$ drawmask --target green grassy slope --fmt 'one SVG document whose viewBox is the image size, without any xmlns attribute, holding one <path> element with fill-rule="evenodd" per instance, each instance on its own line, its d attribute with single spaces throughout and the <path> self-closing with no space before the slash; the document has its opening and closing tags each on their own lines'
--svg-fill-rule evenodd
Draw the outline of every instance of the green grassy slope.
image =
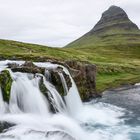
<svg viewBox="0 0 140 140">
<path fill-rule="evenodd" d="M 140 43 L 140 32 L 139 30 L 129 31 L 123 30 L 119 28 L 114 28 L 116 29 L 111 29 L 104 32 L 100 34 L 90 34 L 90 32 L 78 39 L 71 43 L 66 46 L 66 47 L 71 48 L 82 48 L 95 47 L 99 46 L 97 47 L 104 46 L 102 47 L 113 46 L 132 46 L 139 45 Z"/>
<path fill-rule="evenodd" d="M 80 52 L 81 56 L 82 59 L 88 61 L 92 63 L 94 63 L 98 66 L 97 83 L 97 87 L 98 91 L 102 91 L 107 88 L 115 87 L 119 86 L 123 84 L 127 84 L 131 83 L 140 82 L 140 45 L 128 46 L 130 45 L 123 45 L 117 46 L 113 45 L 115 46 L 101 46 L 99 47 L 93 46 L 82 48 L 77 48 L 73 49 L 76 50 Z"/>
<path fill-rule="evenodd" d="M 75 50 L 79 51 L 84 54 L 83 58 L 91 62 L 91 63 L 95 63 L 98 67 L 100 72 L 98 72 L 97 79 L 97 87 L 98 91 L 102 91 L 103 89 L 120 86 L 120 85 L 125 84 L 131 83 L 140 82 L 140 40 L 139 33 L 135 35 L 133 34 L 128 34 L 130 35 L 124 34 L 106 35 L 98 37 L 98 36 L 92 37 L 94 36 L 88 36 L 80 38 L 79 40 L 70 44 L 66 48 L 74 49 Z"/>
<path fill-rule="evenodd" d="M 102 91 L 105 89 L 119 86 L 123 84 L 133 83 L 140 82 L 140 45 L 130 46 L 127 45 L 122 47 L 121 44 L 119 47 L 113 46 L 104 47 L 104 46 L 97 47 L 95 46 L 91 46 L 83 48 L 50 48 L 50 47 L 33 44 L 29 44 L 20 42 L 5 40 L 0 40 L 0 56 L 1 58 L 10 59 L 20 59 L 38 61 L 46 61 L 48 58 L 53 59 L 57 59 L 63 61 L 68 60 L 72 60 L 87 61 L 91 63 L 96 64 L 98 69 L 97 78 L 97 89 L 98 91 Z"/>
</svg>

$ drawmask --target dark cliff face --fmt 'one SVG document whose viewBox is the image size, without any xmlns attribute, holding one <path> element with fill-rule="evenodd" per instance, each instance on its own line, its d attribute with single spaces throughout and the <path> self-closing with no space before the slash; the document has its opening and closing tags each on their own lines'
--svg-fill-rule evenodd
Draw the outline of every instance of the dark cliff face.
<svg viewBox="0 0 140 140">
<path fill-rule="evenodd" d="M 97 70 L 96 65 L 85 62 L 73 61 L 66 61 L 65 64 L 69 66 L 70 73 L 71 73 L 74 80 L 78 88 L 81 98 L 83 101 L 87 101 L 93 98 L 97 97 L 101 97 L 101 94 L 99 93 L 97 93 L 96 88 L 96 72 Z"/>
<path fill-rule="evenodd" d="M 95 33 L 99 33 L 103 32 L 107 30 L 116 28 L 117 30 L 117 28 L 125 30 L 138 30 L 138 29 L 137 25 L 132 22 L 128 17 L 128 16 L 125 11 L 121 8 L 116 6 L 111 6 L 110 8 L 103 13 L 101 19 L 99 21 L 90 32 L 91 34 Z"/>
</svg>

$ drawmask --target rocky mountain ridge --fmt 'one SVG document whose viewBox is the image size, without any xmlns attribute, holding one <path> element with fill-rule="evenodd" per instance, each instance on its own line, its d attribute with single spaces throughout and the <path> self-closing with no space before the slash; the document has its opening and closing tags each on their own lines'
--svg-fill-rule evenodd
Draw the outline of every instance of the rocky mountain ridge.
<svg viewBox="0 0 140 140">
<path fill-rule="evenodd" d="M 137 31 L 139 30 L 137 25 L 132 22 L 129 18 L 125 11 L 121 8 L 116 6 L 111 6 L 110 8 L 103 13 L 101 19 L 99 21 L 90 32 L 93 33 L 99 33 L 106 32 L 104 31 L 114 28 L 112 29 L 117 28 L 115 29 L 119 28 L 123 30 L 127 30 L 128 31 L 133 30 L 131 31 L 135 30 Z"/>
<path fill-rule="evenodd" d="M 135 45 L 140 44 L 140 31 L 137 25 L 130 20 L 126 12 L 121 8 L 117 6 L 111 6 L 109 9 L 104 12 L 103 13 L 100 20 L 97 23 L 91 30 L 84 35 L 78 39 L 67 45 L 66 47 L 77 47 L 103 46 L 110 46 L 108 45 L 114 46 L 127 45 L 131 45 L 131 46 Z"/>
</svg>

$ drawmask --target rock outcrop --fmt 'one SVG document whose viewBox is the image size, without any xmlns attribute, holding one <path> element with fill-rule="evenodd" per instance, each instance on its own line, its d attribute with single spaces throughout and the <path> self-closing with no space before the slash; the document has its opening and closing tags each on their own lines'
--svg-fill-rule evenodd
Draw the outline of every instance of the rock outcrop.
<svg viewBox="0 0 140 140">
<path fill-rule="evenodd" d="M 92 64 L 86 62 L 70 61 L 66 61 L 65 64 L 66 64 L 70 67 L 69 69 L 74 80 L 79 90 L 81 98 L 82 98 L 82 100 L 86 101 L 92 98 L 97 97 L 101 97 L 101 96 L 98 92 L 97 94 L 96 87 L 96 66 Z"/>
<path fill-rule="evenodd" d="M 12 128 L 15 124 L 10 123 L 6 122 L 0 122 L 0 133 L 1 133 L 10 128 L 11 126 Z M 13 137 L 9 135 L 10 139 L 11 138 Z"/>
<path fill-rule="evenodd" d="M 45 68 L 38 67 L 31 62 L 30 61 L 26 61 L 23 65 L 19 66 L 19 65 L 14 63 L 10 64 L 8 64 L 8 68 L 12 68 L 10 69 L 14 72 L 23 72 L 26 73 L 24 72 L 29 73 L 33 73 L 34 74 L 39 73 L 44 74 L 45 70 Z"/>
<path fill-rule="evenodd" d="M 11 87 L 13 81 L 11 77 L 10 72 L 8 70 L 4 70 L 0 72 L 0 85 L 3 95 L 3 97 L 4 101 L 8 102 L 9 100 L 10 95 Z"/>
<path fill-rule="evenodd" d="M 53 61 L 55 62 L 50 62 L 52 63 L 62 65 L 69 69 L 70 72 L 77 86 L 80 93 L 81 99 L 84 101 L 86 101 L 92 98 L 96 97 L 100 97 L 101 95 L 97 93 L 96 88 L 96 66 L 87 62 L 71 61 L 61 62 L 57 61 L 59 62 Z M 58 66 L 56 69 L 50 69 L 49 67 L 48 71 L 51 77 L 50 79 L 49 79 L 59 92 L 62 95 L 60 96 L 65 96 L 66 94 L 66 93 L 62 84 L 61 79 L 59 73 L 62 73 L 66 81 L 68 87 L 68 91 L 71 88 L 72 84 L 70 77 L 63 71 L 63 68 Z M 8 64 L 8 67 L 14 72 L 21 72 L 37 74 L 38 73 L 45 75 L 45 68 L 38 67 L 31 62 L 26 62 L 22 65 L 21 66 L 13 63 L 12 64 Z M 43 79 L 40 75 L 41 78 L 40 85 L 39 84 L 41 92 L 46 96 L 48 91 L 44 85 L 43 84 Z"/>
<path fill-rule="evenodd" d="M 54 84 L 52 85 L 55 85 L 56 89 L 58 90 L 61 95 L 62 96 L 66 96 L 67 94 L 65 91 L 65 90 L 61 81 L 61 78 L 58 72 L 56 71 L 51 71 L 53 70 L 50 71 L 51 79 L 50 81 Z M 72 85 L 72 83 L 70 77 L 62 70 L 61 72 L 63 75 L 66 81 L 68 89 L 69 90 Z"/>
<path fill-rule="evenodd" d="M 67 93 L 66 93 L 62 83 L 61 80 L 59 73 L 63 73 L 61 74 L 63 75 L 67 85 L 68 89 L 69 90 L 72 85 L 71 79 L 70 79 L 69 75 L 66 74 L 63 70 L 63 68 L 58 66 L 58 67 L 54 69 L 55 68 L 51 68 L 47 69 L 45 67 L 39 67 L 35 65 L 30 61 L 26 61 L 24 64 L 20 65 L 14 63 L 10 64 L 8 64 L 8 68 L 9 68 L 14 72 L 21 72 L 25 73 L 40 74 L 45 75 L 45 71 L 48 70 L 48 71 L 50 74 L 51 78 L 47 80 L 51 80 L 49 81 L 54 85 L 61 95 L 62 96 L 63 96 L 67 95 Z M 41 87 L 41 91 L 47 90 L 43 88 L 45 87 L 42 85 L 43 86 L 39 86 Z M 42 81 L 42 78 L 41 79 Z"/>
<path fill-rule="evenodd" d="M 105 32 L 106 30 L 113 29 L 117 28 L 125 30 L 138 30 L 138 29 L 137 25 L 132 22 L 128 17 L 128 16 L 125 11 L 121 8 L 116 6 L 111 6 L 110 8 L 103 13 L 101 19 L 99 21 L 90 32 L 90 34 L 99 33 Z"/>
</svg>

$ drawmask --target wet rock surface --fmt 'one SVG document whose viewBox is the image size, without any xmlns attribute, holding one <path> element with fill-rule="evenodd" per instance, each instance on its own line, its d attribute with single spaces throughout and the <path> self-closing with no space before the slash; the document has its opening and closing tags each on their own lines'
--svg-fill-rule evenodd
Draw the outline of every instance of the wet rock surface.
<svg viewBox="0 0 140 140">
<path fill-rule="evenodd" d="M 51 112 L 55 113 L 59 111 L 54 107 L 53 98 L 51 94 L 50 93 L 50 92 L 46 87 L 43 81 L 43 76 L 40 76 L 39 87 L 40 91 L 42 92 L 49 102 L 50 108 L 49 108 Z"/>
<path fill-rule="evenodd" d="M 66 94 L 64 91 L 62 82 L 61 81 L 60 73 L 63 75 L 67 85 L 68 89 L 68 90 L 72 87 L 72 83 L 70 78 L 69 75 L 68 75 L 64 72 L 62 67 L 57 67 L 56 69 L 52 70 L 48 70 L 51 76 L 50 82 L 52 82 L 52 84 L 56 86 L 57 90 L 63 95 L 61 96 L 65 96 Z"/>
<path fill-rule="evenodd" d="M 87 62 L 71 61 L 62 62 L 58 62 L 55 61 L 50 63 L 61 65 L 62 65 L 67 68 L 70 72 L 77 86 L 80 93 L 80 95 L 83 101 L 86 101 L 91 99 L 95 97 L 101 97 L 101 95 L 97 93 L 96 88 L 96 66 Z M 63 71 L 63 68 L 58 66 L 56 69 L 48 69 L 49 72 L 51 76 L 51 80 L 49 79 L 59 92 L 63 96 L 67 95 L 66 94 L 63 88 L 62 82 L 60 82 L 61 80 L 59 73 L 62 73 L 65 79 L 67 84 L 68 90 L 71 88 L 72 84 L 70 77 Z M 18 65 L 14 63 L 10 64 L 8 64 L 8 68 L 12 68 L 10 69 L 14 72 L 19 72 L 32 73 L 34 74 L 39 73 L 44 75 L 45 73 L 45 68 L 38 67 L 31 62 L 29 60 L 22 65 Z"/>
<path fill-rule="evenodd" d="M 8 65 L 9 69 L 10 67 L 12 71 L 15 72 L 20 72 L 31 73 L 36 74 L 34 73 L 39 73 L 44 74 L 45 70 L 45 68 L 42 68 L 38 67 L 31 62 L 30 61 L 26 61 L 23 65 L 20 66 L 14 63 Z"/>
<path fill-rule="evenodd" d="M 71 61 L 67 61 L 65 62 L 70 68 L 70 72 L 72 73 L 72 77 L 73 77 L 75 82 L 78 87 L 82 100 L 86 101 L 94 97 L 100 97 L 101 95 L 97 93 L 96 88 L 96 66 L 92 64 L 85 62 Z"/>
<path fill-rule="evenodd" d="M 42 67 L 39 67 L 34 64 L 32 64 L 34 63 L 30 61 L 26 61 L 24 64 L 20 65 L 19 65 L 15 63 L 10 63 L 8 64 L 8 68 L 9 68 L 14 72 L 19 72 L 28 73 L 37 74 L 37 73 L 45 75 L 45 70 L 48 70 L 51 76 L 51 78 L 47 80 L 51 80 L 49 81 L 52 82 L 53 86 L 54 84 L 57 90 L 58 90 L 62 97 L 63 96 L 67 95 L 67 93 L 65 93 L 63 87 L 59 73 L 62 73 L 65 79 L 68 89 L 68 90 L 72 87 L 72 83 L 70 78 L 69 75 L 66 74 L 63 70 L 63 68 L 58 66 L 58 67 L 54 69 L 52 68 L 47 69 Z M 41 88 L 44 86 L 40 86 Z M 44 89 L 40 89 L 43 90 L 44 92 Z"/>
<path fill-rule="evenodd" d="M 0 132 L 1 134 L 4 130 L 5 131 L 11 127 L 15 125 L 7 122 L 0 122 Z"/>
<path fill-rule="evenodd" d="M 4 70 L 0 72 L 0 85 L 3 95 L 3 97 L 4 101 L 9 102 L 10 93 L 13 80 L 12 79 L 9 71 L 8 70 Z"/>
</svg>

